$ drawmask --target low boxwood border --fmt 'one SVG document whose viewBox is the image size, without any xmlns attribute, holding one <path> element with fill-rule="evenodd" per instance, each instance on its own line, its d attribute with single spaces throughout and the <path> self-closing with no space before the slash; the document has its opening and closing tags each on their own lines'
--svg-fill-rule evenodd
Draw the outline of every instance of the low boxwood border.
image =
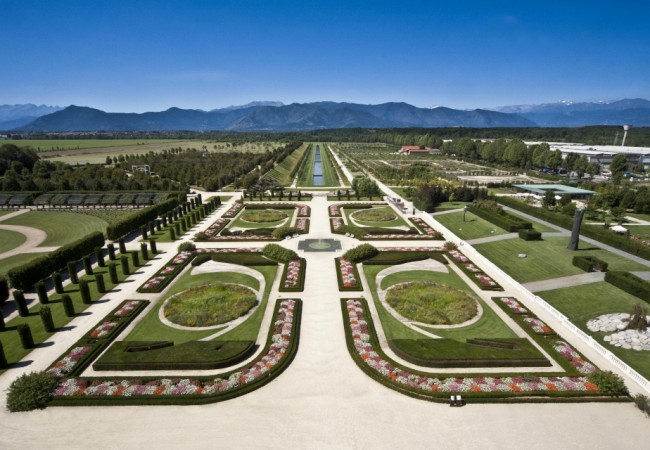
<svg viewBox="0 0 650 450">
<path fill-rule="evenodd" d="M 278 289 L 279 292 L 303 292 L 304 290 L 305 276 L 306 272 L 307 262 L 304 258 L 300 258 L 301 264 L 298 283 L 295 287 L 285 288 L 284 286 L 284 282 L 286 278 L 289 263 L 285 263 L 279 288 Z"/>
<path fill-rule="evenodd" d="M 621 402 L 632 401 L 627 397 L 610 397 L 600 396 L 595 392 L 569 391 L 562 392 L 558 391 L 524 391 L 516 393 L 490 392 L 462 392 L 461 395 L 466 399 L 471 399 L 472 403 L 528 403 L 573 402 Z M 414 398 L 446 404 L 449 400 L 449 396 L 457 393 L 446 393 L 436 392 L 426 393 L 408 386 L 392 382 L 379 374 L 368 365 L 359 357 L 355 348 L 347 312 L 346 301 L 351 298 L 341 298 L 340 302 L 346 337 L 346 343 L 349 353 L 359 368 L 374 380 L 391 389 Z M 362 302 L 364 310 L 364 317 L 367 322 L 370 336 L 370 341 L 376 353 L 382 358 L 390 362 L 397 368 L 408 371 L 416 375 L 431 377 L 446 378 L 455 374 L 440 375 L 429 373 L 422 373 L 410 368 L 405 368 L 386 356 L 379 346 L 373 319 L 367 316 L 368 312 L 367 301 L 363 298 L 353 298 Z M 467 373 L 462 376 L 483 377 L 494 377 L 496 374 L 473 374 Z M 511 374 L 505 373 L 498 376 L 526 376 L 526 374 Z M 545 373 L 544 376 L 569 376 L 564 374 Z"/>
<path fill-rule="evenodd" d="M 448 256 L 448 260 L 449 260 L 454 264 L 478 286 L 481 290 L 488 291 L 504 291 L 503 287 L 498 284 L 492 277 L 488 277 L 497 285 L 493 286 L 487 286 L 481 283 L 475 275 L 478 274 L 482 274 L 488 276 L 486 273 L 481 270 L 480 272 L 472 272 L 466 269 L 461 263 L 451 256 Z M 468 258 L 469 263 L 474 264 L 474 263 Z"/>
<path fill-rule="evenodd" d="M 353 269 L 355 277 L 358 282 L 356 286 L 352 287 L 347 287 L 343 285 L 343 281 L 342 276 L 340 269 L 340 264 L 339 262 L 341 258 L 335 258 L 334 262 L 336 269 L 339 291 L 363 291 L 363 287 L 362 283 L 356 263 L 352 262 Z"/>
<path fill-rule="evenodd" d="M 605 273 L 605 281 L 622 290 L 645 301 L 645 302 L 650 303 L 650 283 L 629 272 L 619 271 L 609 271 Z"/>
<path fill-rule="evenodd" d="M 288 347 L 282 360 L 268 372 L 268 376 L 260 377 L 250 383 L 241 385 L 234 389 L 209 395 L 204 395 L 154 396 L 150 395 L 146 396 L 140 395 L 128 396 L 80 396 L 56 397 L 48 404 L 52 406 L 103 406 L 126 405 L 193 405 L 214 403 L 227 400 L 241 396 L 260 388 L 275 379 L 291 364 L 298 350 L 299 344 L 302 304 L 301 299 L 293 299 L 296 303 L 293 314 L 292 332 Z M 250 363 L 251 366 L 258 362 L 267 352 L 271 344 L 274 330 L 271 326 L 263 351 L 258 358 Z M 120 377 L 125 380 L 136 379 L 147 381 L 161 380 L 160 376 L 155 377 Z M 276 322 L 281 301 L 277 301 L 271 324 Z M 215 376 L 206 376 L 202 377 L 190 377 L 187 379 L 203 381 L 212 380 Z M 221 378 L 226 378 L 230 375 L 244 368 L 240 368 L 217 376 Z M 99 377 L 94 379 L 101 381 L 115 380 L 115 377 Z"/>
<path fill-rule="evenodd" d="M 181 263 L 176 265 L 174 270 L 168 274 L 163 275 L 162 271 L 168 267 L 173 259 L 177 257 L 180 253 L 180 252 L 172 256 L 172 257 L 163 267 L 145 281 L 137 290 L 139 293 L 160 293 L 172 282 L 181 271 L 196 257 L 197 253 L 193 252 L 191 256 Z M 145 288 L 144 285 L 150 280 L 159 276 L 166 277 L 159 285 L 154 288 Z"/>
</svg>

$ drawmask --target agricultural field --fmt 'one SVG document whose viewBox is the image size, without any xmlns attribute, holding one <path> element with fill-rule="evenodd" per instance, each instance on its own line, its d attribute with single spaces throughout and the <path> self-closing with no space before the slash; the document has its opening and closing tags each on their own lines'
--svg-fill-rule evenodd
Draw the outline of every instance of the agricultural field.
<svg viewBox="0 0 650 450">
<path fill-rule="evenodd" d="M 55 152 L 75 150 L 75 151 L 102 148 L 115 148 L 139 146 L 145 148 L 151 145 L 167 144 L 181 141 L 170 139 L 59 139 L 8 139 L 1 142 L 4 144 L 12 144 L 21 147 L 28 146 L 38 152 Z"/>
</svg>

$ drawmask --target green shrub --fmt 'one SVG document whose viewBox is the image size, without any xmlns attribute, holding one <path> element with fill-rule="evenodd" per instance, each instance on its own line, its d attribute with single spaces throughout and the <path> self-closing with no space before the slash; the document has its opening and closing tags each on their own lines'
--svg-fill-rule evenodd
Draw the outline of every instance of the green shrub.
<svg viewBox="0 0 650 450">
<path fill-rule="evenodd" d="M 541 240 L 542 236 L 541 232 L 538 231 L 533 229 L 520 229 L 518 232 L 519 238 L 524 239 L 522 240 L 528 241 Z"/>
<path fill-rule="evenodd" d="M 136 251 L 135 251 L 131 253 L 131 259 L 134 266 L 136 268 L 140 266 L 139 255 L 140 254 Z"/>
<path fill-rule="evenodd" d="M 64 291 L 61 274 L 58 270 L 52 276 L 53 286 L 54 284 L 55 292 L 58 294 L 62 294 Z"/>
<path fill-rule="evenodd" d="M 81 279 L 79 283 L 79 288 L 81 297 L 84 304 L 91 304 L 92 300 L 91 298 L 89 286 L 87 281 L 83 279 Z"/>
<path fill-rule="evenodd" d="M 14 290 L 13 295 L 16 306 L 19 316 L 24 317 L 28 317 L 29 313 L 26 301 L 24 294 L 22 290 Z"/>
<path fill-rule="evenodd" d="M 69 294 L 64 294 L 61 298 L 65 313 L 67 317 L 74 317 L 75 313 L 74 304 Z"/>
<path fill-rule="evenodd" d="M 597 370 L 587 375 L 588 381 L 598 386 L 600 392 L 613 397 L 624 396 L 628 395 L 628 390 L 624 382 L 623 378 L 611 371 Z"/>
<path fill-rule="evenodd" d="M 77 284 L 79 280 L 76 268 L 76 262 L 74 261 L 69 261 L 67 264 L 67 268 L 69 276 L 71 283 L 76 284 Z"/>
<path fill-rule="evenodd" d="M 30 328 L 28 324 L 18 324 L 16 327 L 23 349 L 30 349 L 34 347 L 34 343 L 32 334 Z"/>
<path fill-rule="evenodd" d="M 9 296 L 9 292 L 8 281 L 2 276 L 0 276 L 0 305 L 6 301 L 7 300 Z"/>
<path fill-rule="evenodd" d="M 443 248 L 447 250 L 455 250 L 458 248 L 457 244 L 451 241 L 447 241 L 443 243 Z"/>
<path fill-rule="evenodd" d="M 642 411 L 649 415 L 650 415 L 650 398 L 642 394 L 638 394 L 633 397 L 633 399 L 637 407 Z"/>
<path fill-rule="evenodd" d="M 282 226 L 284 227 L 279 227 L 275 229 L 272 233 L 272 237 L 279 240 L 283 239 L 288 236 L 291 236 L 295 234 L 299 234 L 300 232 L 296 227 Z"/>
<path fill-rule="evenodd" d="M 118 221 L 108 226 L 106 231 L 108 239 L 115 240 L 129 234 L 130 233 L 144 225 L 178 206 L 178 199 L 171 198 L 155 205 L 145 208 Z"/>
<path fill-rule="evenodd" d="M 8 364 L 2 343 L 0 341 L 0 369 L 4 369 L 8 367 Z"/>
<path fill-rule="evenodd" d="M 151 251 L 154 255 L 158 253 L 157 250 L 157 245 L 155 240 L 153 239 L 152 238 L 149 242 Z"/>
<path fill-rule="evenodd" d="M 357 263 L 373 257 L 379 255 L 379 250 L 370 244 L 362 244 L 358 246 L 349 250 L 343 254 L 343 258 L 349 259 L 351 261 Z"/>
<path fill-rule="evenodd" d="M 108 268 L 109 278 L 110 279 L 112 284 L 118 284 L 119 280 L 117 273 L 117 268 L 116 263 L 112 262 L 108 264 Z"/>
<path fill-rule="evenodd" d="M 39 302 L 42 304 L 46 304 L 50 301 L 48 299 L 47 290 L 45 284 L 43 281 L 38 281 L 35 286 Z"/>
<path fill-rule="evenodd" d="M 103 273 L 96 273 L 95 276 L 96 286 L 99 293 L 104 293 L 107 291 L 106 290 Z"/>
<path fill-rule="evenodd" d="M 37 409 L 43 409 L 51 398 L 57 383 L 56 376 L 43 372 L 30 372 L 32 373 L 22 375 L 13 381 L 9 388 L 7 396 L 7 407 L 11 412 L 26 411 Z"/>
<path fill-rule="evenodd" d="M 191 242 L 185 241 L 180 244 L 177 248 L 178 252 L 187 251 L 193 251 L 197 248 L 195 244 Z"/>
<path fill-rule="evenodd" d="M 115 261 L 116 259 L 115 248 L 113 243 L 109 243 L 107 246 L 109 259 L 112 261 Z"/>
<path fill-rule="evenodd" d="M 93 271 L 91 262 L 90 257 L 86 256 L 82 257 L 82 261 L 86 275 L 93 275 Z"/>
<path fill-rule="evenodd" d="M 143 256 L 144 261 L 149 259 L 148 248 L 146 242 L 141 242 L 140 246 L 140 250 Z"/>
<path fill-rule="evenodd" d="M 47 332 L 54 332 L 55 328 L 52 316 L 51 309 L 48 307 L 40 307 L 39 314 L 43 324 L 44 328 Z"/>
<path fill-rule="evenodd" d="M 512 232 L 522 229 L 528 229 L 532 228 L 532 223 L 520 219 L 507 213 L 495 202 L 491 200 L 482 200 L 476 202 L 475 206 L 470 206 L 469 211 L 476 215 L 505 230 Z"/>
<path fill-rule="evenodd" d="M 298 255 L 295 251 L 288 249 L 276 244 L 267 244 L 263 249 L 263 255 L 267 257 L 276 261 L 286 263 L 292 260 L 298 259 Z"/>
<path fill-rule="evenodd" d="M 592 256 L 574 256 L 572 260 L 572 264 L 577 267 L 587 272 L 607 272 L 608 263 L 604 262 L 604 261 Z"/>
<path fill-rule="evenodd" d="M 605 275 L 605 281 L 617 287 L 630 294 L 640 298 L 645 301 L 650 303 L 650 283 L 629 272 L 615 271 L 608 271 Z"/>
<path fill-rule="evenodd" d="M 128 259 L 126 255 L 122 255 L 121 257 L 120 255 L 120 260 L 122 271 L 124 275 L 130 275 L 130 271 Z"/>
<path fill-rule="evenodd" d="M 367 234 L 366 227 L 363 228 L 352 225 L 341 225 L 337 231 L 337 233 L 342 234 L 348 234 L 352 235 L 357 238 L 363 238 Z"/>
</svg>

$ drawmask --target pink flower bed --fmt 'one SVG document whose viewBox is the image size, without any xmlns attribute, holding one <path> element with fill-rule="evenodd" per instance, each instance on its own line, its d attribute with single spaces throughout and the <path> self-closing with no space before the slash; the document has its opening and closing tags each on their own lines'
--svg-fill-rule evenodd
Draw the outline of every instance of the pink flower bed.
<svg viewBox="0 0 650 450">
<path fill-rule="evenodd" d="M 527 317 L 522 320 L 529 325 L 535 333 L 542 334 L 552 334 L 553 330 L 547 325 L 542 321 L 536 318 Z"/>
<path fill-rule="evenodd" d="M 204 235 L 209 239 L 218 234 L 225 226 L 225 225 L 229 223 L 229 219 L 221 218 L 219 218 L 205 230 Z"/>
<path fill-rule="evenodd" d="M 310 209 L 309 206 L 305 205 L 299 205 L 298 208 L 298 216 L 301 217 L 309 217 L 310 213 Z"/>
<path fill-rule="evenodd" d="M 103 338 L 109 335 L 115 328 L 119 323 L 115 321 L 105 321 L 90 332 L 90 337 L 95 338 Z"/>
<path fill-rule="evenodd" d="M 296 227 L 299 231 L 304 232 L 307 230 L 308 224 L 309 223 L 308 220 L 303 218 L 299 218 L 296 222 Z"/>
<path fill-rule="evenodd" d="M 343 224 L 343 222 L 341 218 L 333 218 L 332 220 L 331 218 L 332 227 L 333 231 L 337 231 Z"/>
<path fill-rule="evenodd" d="M 261 253 L 263 249 L 259 248 L 211 248 L 213 249 L 207 248 L 196 249 L 196 253 Z"/>
<path fill-rule="evenodd" d="M 122 317 L 126 317 L 131 315 L 136 308 L 141 302 L 136 300 L 129 300 L 118 310 L 114 313 L 115 316 Z"/>
<path fill-rule="evenodd" d="M 185 262 L 192 256 L 192 252 L 190 251 L 184 251 L 180 253 L 171 261 L 170 265 L 177 265 L 181 264 Z"/>
<path fill-rule="evenodd" d="M 339 205 L 330 205 L 329 208 L 329 215 L 332 216 L 341 216 L 341 211 L 340 213 Z"/>
<path fill-rule="evenodd" d="M 249 235 L 234 235 L 226 236 L 218 235 L 211 238 L 212 241 L 218 241 L 222 240 L 227 241 L 239 241 L 246 240 L 244 241 L 261 240 L 269 240 L 273 239 L 269 236 Z"/>
<path fill-rule="evenodd" d="M 507 306 L 513 313 L 518 314 L 527 314 L 529 311 L 520 304 L 515 298 L 511 297 L 505 297 L 498 299 Z"/>
<path fill-rule="evenodd" d="M 158 276 L 150 278 L 147 282 L 143 284 L 142 288 L 147 289 L 155 289 L 159 286 L 160 286 L 163 281 L 165 281 L 166 277 L 164 276 Z"/>
<path fill-rule="evenodd" d="M 433 251 L 437 251 L 441 250 L 437 248 L 425 247 L 385 247 L 380 249 L 380 251 L 421 251 L 426 252 Z"/>
<path fill-rule="evenodd" d="M 420 218 L 415 217 L 410 219 L 410 220 L 426 234 L 429 236 L 438 236 L 438 232 L 436 232 L 433 228 Z"/>
<path fill-rule="evenodd" d="M 480 272 L 481 270 L 477 268 L 474 264 L 470 263 L 463 264 L 463 266 L 467 271 L 474 273 Z"/>
<path fill-rule="evenodd" d="M 555 350 L 569 361 L 571 365 L 575 367 L 580 373 L 584 374 L 588 374 L 595 371 L 596 367 L 592 364 L 581 357 L 570 345 L 566 343 L 561 341 L 557 341 L 554 345 Z"/>
<path fill-rule="evenodd" d="M 78 396 L 121 396 L 128 397 L 137 395 L 150 396 L 207 395 L 229 391 L 250 383 L 264 376 L 282 361 L 289 347 L 293 331 L 294 312 L 296 301 L 291 299 L 281 300 L 276 321 L 273 325 L 273 333 L 268 351 L 251 366 L 233 373 L 226 378 L 217 378 L 209 380 L 199 380 L 188 378 L 173 379 L 165 378 L 147 382 L 137 379 L 107 380 L 98 380 L 90 381 L 86 379 L 61 379 L 54 392 L 54 397 Z"/>
<path fill-rule="evenodd" d="M 339 258 L 339 269 L 341 274 L 342 282 L 344 287 L 355 287 L 358 285 L 358 281 L 355 275 L 354 265 L 350 260 L 343 258 Z"/>
<path fill-rule="evenodd" d="M 373 346 L 369 329 L 362 303 L 355 299 L 348 299 L 346 303 L 348 317 L 354 348 L 359 358 L 372 369 L 393 383 L 406 386 L 426 392 L 453 393 L 484 392 L 500 392 L 507 393 L 553 391 L 597 391 L 598 387 L 587 381 L 586 377 L 541 377 L 537 376 L 491 377 L 451 377 L 443 379 L 416 374 L 396 367 L 380 355 Z"/>
<path fill-rule="evenodd" d="M 292 288 L 297 287 L 300 279 L 300 275 L 302 266 L 302 261 L 299 259 L 290 261 L 287 265 L 287 270 L 286 277 L 283 284 L 284 288 Z"/>
<path fill-rule="evenodd" d="M 230 218 L 235 217 L 244 206 L 243 203 L 235 203 L 229 210 L 224 213 L 222 217 L 226 218 Z"/>
<path fill-rule="evenodd" d="M 457 250 L 453 249 L 448 251 L 448 252 L 455 260 L 460 262 L 463 263 L 470 263 L 470 261 L 467 257 Z"/>
<path fill-rule="evenodd" d="M 93 347 L 88 345 L 86 346 L 79 346 L 72 349 L 49 369 L 48 368 L 47 373 L 60 377 L 67 375 L 73 368 L 92 348 Z"/>
<path fill-rule="evenodd" d="M 367 239 L 387 239 L 391 240 L 398 239 L 405 239 L 403 240 L 412 239 L 428 239 L 433 238 L 428 235 L 412 234 L 372 234 L 364 236 Z"/>
</svg>

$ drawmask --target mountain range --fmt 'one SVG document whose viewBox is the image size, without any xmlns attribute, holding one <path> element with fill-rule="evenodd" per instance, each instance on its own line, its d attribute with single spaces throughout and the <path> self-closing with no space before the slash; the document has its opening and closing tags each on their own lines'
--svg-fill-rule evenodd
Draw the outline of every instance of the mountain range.
<svg viewBox="0 0 650 450">
<path fill-rule="evenodd" d="M 160 131 L 179 130 L 202 131 L 220 130 L 237 131 L 296 131 L 333 128 L 470 127 L 533 127 L 537 126 L 572 127 L 591 125 L 617 125 L 650 126 L 650 101 L 643 99 L 627 99 L 612 102 L 579 103 L 563 102 L 534 105 L 507 106 L 489 109 L 461 110 L 443 107 L 420 108 L 404 103 L 393 102 L 375 105 L 331 102 L 297 103 L 286 105 L 280 102 L 253 102 L 246 105 L 225 107 L 208 111 L 173 107 L 161 112 L 131 113 L 109 113 L 93 108 L 73 105 L 69 107 L 25 105 L 0 105 L 0 129 L 29 132 L 104 131 Z"/>
</svg>

